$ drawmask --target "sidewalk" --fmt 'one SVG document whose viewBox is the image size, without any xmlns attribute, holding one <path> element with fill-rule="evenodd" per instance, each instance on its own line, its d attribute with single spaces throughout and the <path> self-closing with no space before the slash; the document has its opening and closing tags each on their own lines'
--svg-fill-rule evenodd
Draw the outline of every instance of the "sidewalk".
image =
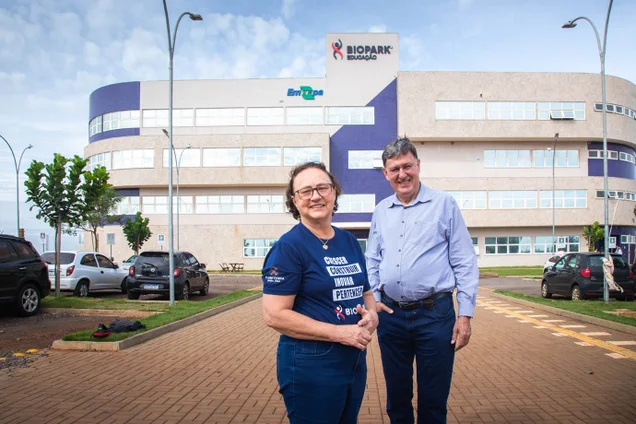
<svg viewBox="0 0 636 424">
<path fill-rule="evenodd" d="M 258 300 L 130 349 L 119 352 L 82 352 L 48 351 L 48 356 L 36 359 L 28 368 L 0 373 L 0 423 L 264 423 L 286 423 L 285 408 L 276 387 L 275 366 L 276 333 L 263 324 L 261 313 L 262 301 Z M 584 331 L 572 328 L 561 332 L 535 323 L 563 319 L 542 311 L 526 321 L 502 311 L 515 309 L 515 314 L 534 314 L 530 309 L 489 296 L 490 290 L 481 290 L 470 345 L 458 353 L 449 406 L 449 423 L 636 423 L 636 361 L 610 356 L 611 352 L 596 345 L 579 345 L 577 339 L 567 336 L 567 331 Z M 360 423 L 390 423 L 384 412 L 385 390 L 378 345 L 375 341 L 370 345 L 368 359 L 368 386 L 359 418 Z M 612 331 L 609 336 L 597 336 L 606 341 L 632 341 L 634 337 Z M 573 320 L 547 325 L 578 325 Z"/>
</svg>

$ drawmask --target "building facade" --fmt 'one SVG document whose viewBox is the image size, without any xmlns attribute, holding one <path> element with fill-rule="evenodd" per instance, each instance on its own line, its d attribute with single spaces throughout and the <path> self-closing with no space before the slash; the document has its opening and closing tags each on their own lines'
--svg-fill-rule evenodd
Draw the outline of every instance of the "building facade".
<svg viewBox="0 0 636 424">
<path fill-rule="evenodd" d="M 322 78 L 174 81 L 174 180 L 175 242 L 175 249 L 188 250 L 212 269 L 224 262 L 243 262 L 246 269 L 259 269 L 268 250 L 278 237 L 296 223 L 284 207 L 284 193 L 290 169 L 306 161 L 323 161 L 340 181 L 344 192 L 333 223 L 354 233 L 364 247 L 374 206 L 393 191 L 382 173 L 382 148 L 400 134 L 409 137 L 419 151 L 422 184 L 449 192 L 457 199 L 473 239 L 480 266 L 543 264 L 552 250 L 588 251 L 583 229 L 598 220 L 603 225 L 602 109 L 599 74 L 454 72 L 399 72 L 398 34 L 327 34 L 326 39 L 326 76 Z M 92 166 L 103 165 L 110 171 L 112 184 L 123 197 L 118 213 L 132 216 L 138 211 L 149 218 L 153 236 L 143 249 L 168 249 L 168 164 L 169 142 L 164 132 L 168 127 L 168 81 L 114 83 L 96 90 L 90 97 L 89 142 L 84 151 Z M 607 76 L 609 206 L 611 230 L 610 245 L 620 245 L 626 255 L 634 256 L 636 233 L 634 209 L 636 202 L 636 85 L 620 78 Z M 101 240 L 114 233 L 113 257 L 121 261 L 131 254 L 120 227 L 108 226 L 101 230 Z M 556 243 L 551 242 L 554 223 Z"/>
</svg>

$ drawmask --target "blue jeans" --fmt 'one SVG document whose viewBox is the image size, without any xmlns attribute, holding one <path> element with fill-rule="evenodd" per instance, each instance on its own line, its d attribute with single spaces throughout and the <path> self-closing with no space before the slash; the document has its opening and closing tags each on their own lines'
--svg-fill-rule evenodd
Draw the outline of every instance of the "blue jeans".
<svg viewBox="0 0 636 424">
<path fill-rule="evenodd" d="M 435 301 L 429 309 L 421 308 L 410 310 L 404 310 L 393 306 L 394 314 L 379 313 L 378 339 L 380 347 L 387 392 L 387 411 L 392 424 L 414 424 L 414 417 L 412 404 L 413 390 L 413 362 L 415 357 L 417 369 L 418 399 L 418 424 L 445 423 L 447 414 L 447 401 L 450 390 L 454 358 L 454 345 L 451 345 L 452 331 L 456 320 L 452 296 L 446 296 Z"/>
<path fill-rule="evenodd" d="M 366 351 L 336 343 L 317 341 L 299 340 L 281 334 L 277 354 L 277 378 L 287 411 L 290 424 L 355 424 L 365 391 L 367 373 L 366 358 Z"/>
</svg>

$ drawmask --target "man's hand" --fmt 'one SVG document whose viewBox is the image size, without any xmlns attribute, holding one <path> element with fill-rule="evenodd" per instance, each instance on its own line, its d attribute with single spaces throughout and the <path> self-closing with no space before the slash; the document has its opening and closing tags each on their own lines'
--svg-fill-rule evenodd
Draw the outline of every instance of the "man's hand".
<svg viewBox="0 0 636 424">
<path fill-rule="evenodd" d="M 384 304 L 384 303 L 376 301 L 376 309 L 378 313 L 381 312 L 386 312 L 390 314 L 393 314 L 393 310 Z"/>
<path fill-rule="evenodd" d="M 455 350 L 456 352 L 468 344 L 471 334 L 471 328 L 470 321 L 471 317 L 467 316 L 459 316 L 457 319 L 453 329 L 453 334 L 451 344 L 455 345 Z"/>
<path fill-rule="evenodd" d="M 372 335 L 378 325 L 379 321 L 376 311 L 370 311 L 366 309 L 362 308 L 362 307 L 359 303 L 356 308 L 358 313 L 361 315 L 362 319 L 358 322 L 358 326 L 366 329 Z"/>
</svg>

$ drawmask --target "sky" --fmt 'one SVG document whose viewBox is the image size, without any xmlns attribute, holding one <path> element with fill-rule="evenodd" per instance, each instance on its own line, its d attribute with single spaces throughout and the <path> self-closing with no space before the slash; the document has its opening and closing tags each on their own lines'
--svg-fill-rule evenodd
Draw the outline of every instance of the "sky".
<svg viewBox="0 0 636 424">
<path fill-rule="evenodd" d="M 223 79 L 275 77 L 323 77 L 325 72 L 325 33 L 372 32 L 394 32 L 399 34 L 400 71 L 445 71 L 600 72 L 600 63 L 595 35 L 590 24 L 581 20 L 575 29 L 560 29 L 564 22 L 584 15 L 595 23 L 602 41 L 608 2 L 604 0 L 234 0 L 167 0 L 172 28 L 181 13 L 186 11 L 203 15 L 203 22 L 182 21 L 178 31 L 174 61 L 174 79 Z M 39 234 L 45 232 L 53 237 L 52 228 L 37 219 L 24 201 L 23 174 L 33 159 L 50 164 L 54 153 L 82 156 L 88 141 L 88 102 L 90 94 L 99 87 L 118 82 L 168 79 L 168 38 L 162 0 L 0 0 L 0 134 L 9 141 L 17 157 L 30 143 L 34 147 L 25 152 L 20 171 L 21 226 L 28 237 L 40 249 Z M 612 6 L 607 39 L 606 72 L 636 83 L 636 0 L 616 0 Z M 16 226 L 15 168 L 9 148 L 0 140 L 0 232 L 14 234 Z M 74 240 L 65 237 L 66 248 L 74 248 Z"/>
</svg>

